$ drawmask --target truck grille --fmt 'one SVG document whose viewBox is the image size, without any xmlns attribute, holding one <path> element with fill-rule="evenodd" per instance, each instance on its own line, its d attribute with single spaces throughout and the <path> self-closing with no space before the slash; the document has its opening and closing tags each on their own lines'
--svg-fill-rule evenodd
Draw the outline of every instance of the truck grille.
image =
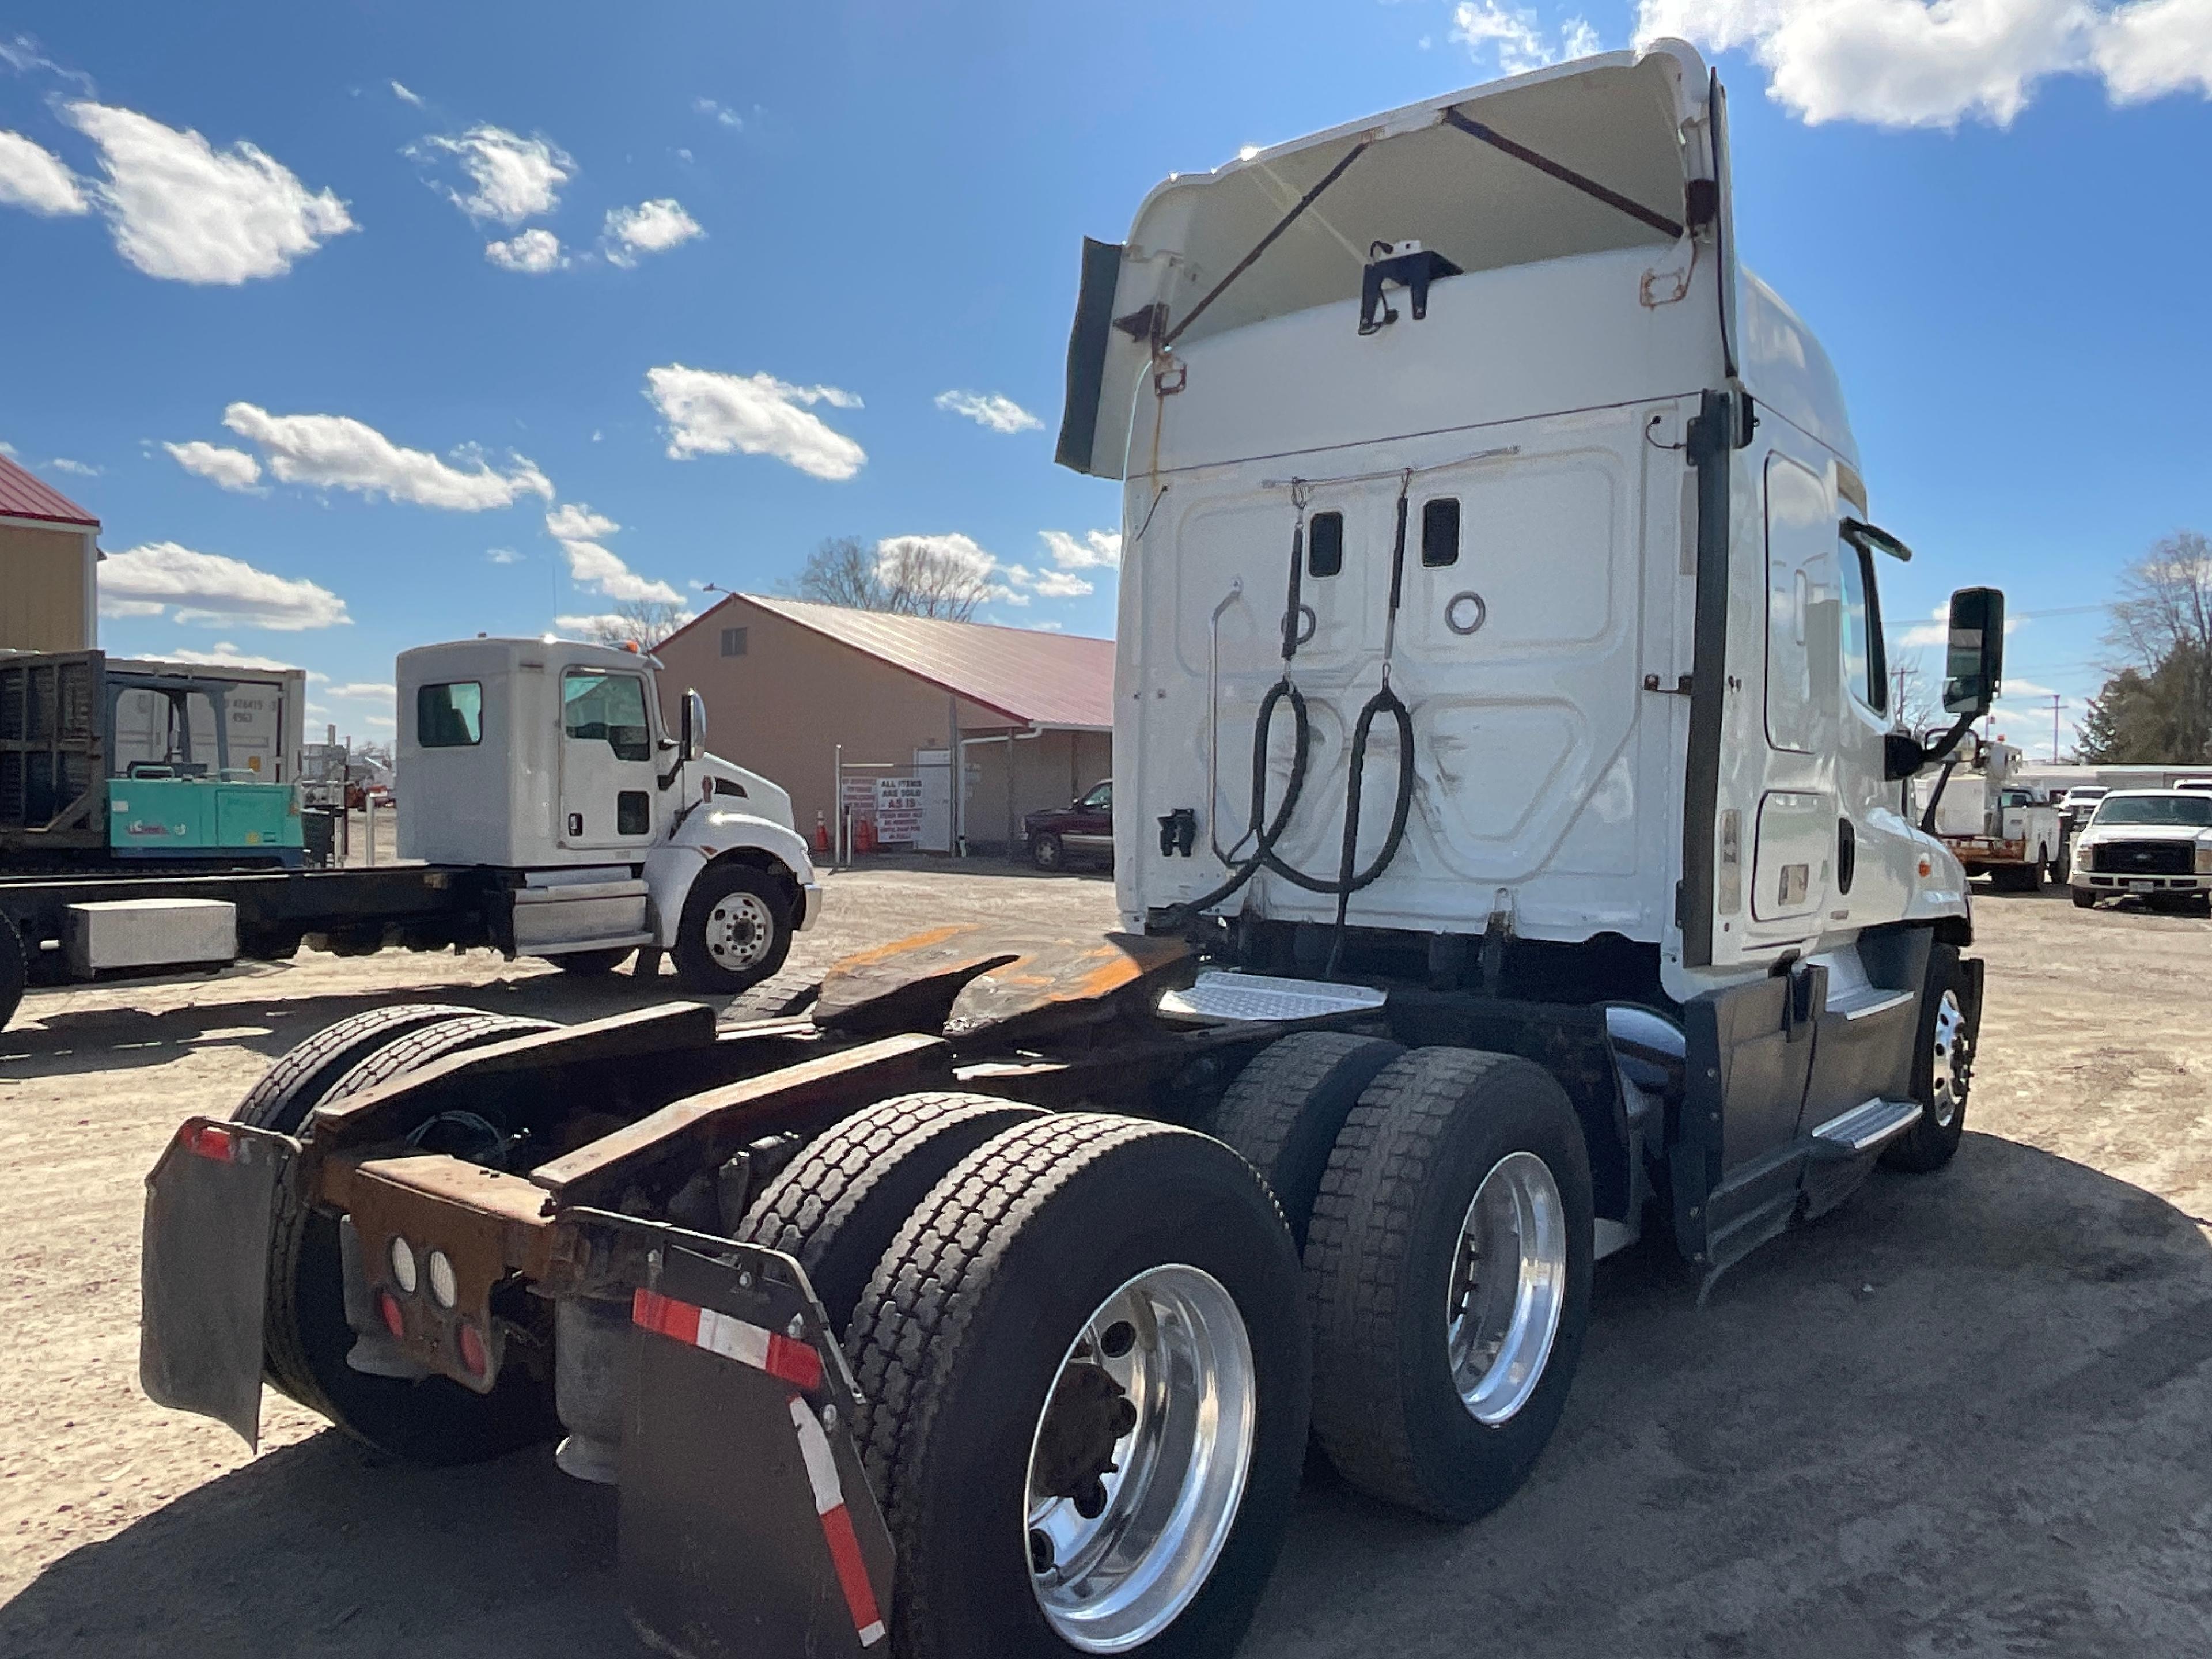
<svg viewBox="0 0 2212 1659">
<path fill-rule="evenodd" d="M 2134 875 L 2185 875 L 2191 872 L 2194 849 L 2191 843 L 2178 842 L 2116 842 L 2100 844 L 2095 850 L 2097 872 Z"/>
</svg>

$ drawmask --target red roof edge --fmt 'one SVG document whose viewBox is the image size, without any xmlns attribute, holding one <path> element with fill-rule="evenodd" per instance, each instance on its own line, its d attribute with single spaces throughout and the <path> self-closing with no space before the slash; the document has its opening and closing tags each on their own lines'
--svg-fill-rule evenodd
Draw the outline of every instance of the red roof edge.
<svg viewBox="0 0 2212 1659">
<path fill-rule="evenodd" d="M 98 531 L 100 521 L 82 507 L 4 455 L 0 455 L 0 516 L 35 520 Z"/>
</svg>

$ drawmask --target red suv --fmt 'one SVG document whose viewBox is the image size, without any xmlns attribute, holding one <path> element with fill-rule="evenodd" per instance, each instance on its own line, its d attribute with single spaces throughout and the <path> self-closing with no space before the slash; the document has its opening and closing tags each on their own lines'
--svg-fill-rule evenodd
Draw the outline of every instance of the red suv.
<svg viewBox="0 0 2212 1659">
<path fill-rule="evenodd" d="M 1112 780 L 1100 781 L 1068 807 L 1033 812 L 1024 817 L 1024 831 L 1033 865 L 1042 871 L 1061 870 L 1072 858 L 1099 858 L 1110 864 L 1113 854 L 1111 807 Z"/>
</svg>

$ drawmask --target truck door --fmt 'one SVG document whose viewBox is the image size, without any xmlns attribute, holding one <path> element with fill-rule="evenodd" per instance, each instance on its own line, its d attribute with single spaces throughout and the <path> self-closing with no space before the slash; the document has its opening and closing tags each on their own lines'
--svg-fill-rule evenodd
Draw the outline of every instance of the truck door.
<svg viewBox="0 0 2212 1659">
<path fill-rule="evenodd" d="M 643 674 L 574 665 L 563 671 L 562 686 L 562 721 L 557 837 L 562 847 L 615 849 L 646 846 L 653 836 L 657 781 L 653 737 Z"/>
<path fill-rule="evenodd" d="M 1872 926 L 1901 918 L 1919 848 L 1899 806 L 1899 789 L 1885 780 L 1885 738 L 1894 720 L 1874 553 L 1847 537 L 1839 537 L 1834 551 L 1840 586 L 1839 663 L 1842 692 L 1838 713 L 1836 769 L 1839 808 L 1837 829 L 1835 893 L 1830 909 L 1844 913 L 1836 920 L 1856 926 Z"/>
<path fill-rule="evenodd" d="M 1833 757 L 1837 738 L 1838 609 L 1834 552 L 1838 520 L 1824 476 L 1778 451 L 1769 456 L 1765 468 L 1767 599 L 1765 726 L 1769 750 L 1766 784 L 1755 815 L 1751 910 L 1755 933 L 1778 940 L 1817 933 L 1833 878 L 1838 817 L 1833 785 Z"/>
</svg>

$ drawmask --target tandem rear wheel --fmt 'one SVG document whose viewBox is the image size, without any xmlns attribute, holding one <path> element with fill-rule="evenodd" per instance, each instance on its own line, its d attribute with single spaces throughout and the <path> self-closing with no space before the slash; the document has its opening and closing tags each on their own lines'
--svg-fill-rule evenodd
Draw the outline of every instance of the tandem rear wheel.
<svg viewBox="0 0 2212 1659">
<path fill-rule="evenodd" d="M 358 1372 L 346 1363 L 356 1337 L 345 1313 L 342 1237 L 338 1219 L 307 1206 L 283 1206 L 272 1224 L 264 1322 L 264 1375 L 279 1390 L 376 1450 L 403 1460 L 436 1465 L 481 1461 L 554 1436 L 557 1429 L 549 1376 L 520 1363 L 504 1367 L 492 1392 L 481 1395 L 441 1376 L 406 1379 Z M 288 1053 L 248 1091 L 233 1121 L 299 1136 L 316 1107 L 330 1105 L 453 1054 L 550 1027 L 548 1022 L 495 1015 L 452 1005 L 405 1005 L 368 1012 L 326 1028 Z M 435 1118 L 416 1127 L 411 1142 L 467 1158 L 488 1125 L 481 1117 L 471 1121 L 447 1125 Z"/>
<path fill-rule="evenodd" d="M 1036 1116 L 1000 1131 L 959 1159 L 905 1218 L 861 1294 L 845 1341 L 865 1401 L 854 1435 L 897 1549 L 894 1650 L 915 1659 L 1109 1652 L 1165 1656 L 1228 1654 L 1249 1621 L 1280 1548 L 1308 1433 L 1310 1353 L 1296 1255 L 1278 1209 L 1250 1166 L 1218 1140 L 1161 1123 L 1086 1114 Z"/>
<path fill-rule="evenodd" d="M 1315 1318 L 1315 1437 L 1342 1477 L 1370 1495 L 1447 1520 L 1470 1520 L 1496 1507 L 1521 1486 L 1556 1426 L 1577 1364 L 1589 1306 L 1594 1227 L 1589 1156 L 1579 1121 L 1559 1083 L 1544 1069 L 1517 1057 L 1443 1047 L 1407 1052 L 1394 1042 L 1336 1033 L 1301 1033 L 1263 1049 L 1226 1093 L 1212 1127 L 1267 1175 L 1304 1246 L 1303 1272 Z"/>
</svg>

